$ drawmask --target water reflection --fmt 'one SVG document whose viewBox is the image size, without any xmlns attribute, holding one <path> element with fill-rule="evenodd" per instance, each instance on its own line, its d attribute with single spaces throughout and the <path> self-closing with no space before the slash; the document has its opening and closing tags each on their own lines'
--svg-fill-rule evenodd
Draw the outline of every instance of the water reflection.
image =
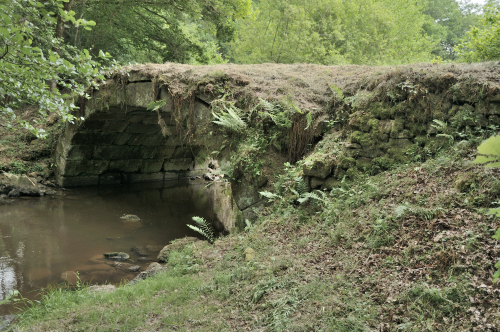
<svg viewBox="0 0 500 332">
<path fill-rule="evenodd" d="M 160 184 L 145 184 L 126 187 L 79 189 L 67 191 L 62 196 L 17 199 L 0 205 L 0 301 L 5 299 L 10 290 L 18 289 L 25 298 L 35 299 L 39 290 L 51 284 L 57 284 L 65 281 L 69 283 L 75 282 L 77 275 L 83 282 L 100 283 L 106 282 L 117 283 L 124 279 L 132 279 L 137 273 L 130 270 L 133 265 L 138 265 L 144 269 L 150 262 L 155 260 L 160 249 L 170 241 L 181 236 L 198 236 L 186 226 L 196 214 L 210 220 L 214 220 L 211 194 L 213 190 L 205 188 L 204 184 L 194 185 L 176 182 L 165 187 Z M 129 262 L 118 263 L 104 259 L 102 253 L 109 251 L 123 251 L 129 253 L 131 258 Z M 141 221 L 129 221 L 120 219 L 125 213 L 140 216 Z M 0 315 L 5 315 L 12 311 L 12 306 L 0 304 Z"/>
</svg>

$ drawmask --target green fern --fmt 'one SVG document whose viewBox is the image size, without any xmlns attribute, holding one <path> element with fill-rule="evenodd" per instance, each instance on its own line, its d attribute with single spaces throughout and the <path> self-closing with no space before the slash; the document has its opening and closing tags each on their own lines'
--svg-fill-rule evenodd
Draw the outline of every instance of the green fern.
<svg viewBox="0 0 500 332">
<path fill-rule="evenodd" d="M 227 107 L 225 104 L 223 108 L 219 113 L 212 112 L 213 117 L 216 118 L 212 122 L 222 126 L 227 129 L 236 132 L 240 132 L 247 128 L 247 124 L 243 120 L 239 114 L 239 110 L 234 106 Z"/>
<path fill-rule="evenodd" d="M 307 184 L 302 177 L 296 177 L 295 180 L 296 184 L 295 189 L 298 194 L 299 197 L 301 197 L 308 192 L 308 186 Z"/>
<path fill-rule="evenodd" d="M 327 194 L 326 193 L 319 190 L 315 190 L 314 192 L 309 192 L 304 194 L 298 199 L 296 200 L 300 203 L 302 203 L 307 201 L 310 199 L 318 200 L 319 201 L 323 203 L 326 203 Z"/>
<path fill-rule="evenodd" d="M 259 194 L 269 199 L 269 202 L 271 202 L 277 199 L 282 199 L 283 197 L 277 194 L 272 193 L 267 191 L 261 191 L 263 192 L 259 192 Z"/>
<path fill-rule="evenodd" d="M 193 216 L 191 220 L 195 221 L 198 226 L 194 226 L 189 224 L 187 226 L 193 230 L 204 236 L 209 242 L 209 243 L 213 243 L 215 238 L 213 226 L 203 218 L 197 216 Z"/>
</svg>

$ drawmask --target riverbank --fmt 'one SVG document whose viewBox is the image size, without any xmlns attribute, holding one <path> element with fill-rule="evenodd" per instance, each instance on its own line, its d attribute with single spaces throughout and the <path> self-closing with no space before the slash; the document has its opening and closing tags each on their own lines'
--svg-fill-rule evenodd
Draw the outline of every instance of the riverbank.
<svg viewBox="0 0 500 332">
<path fill-rule="evenodd" d="M 498 198 L 500 191 L 498 171 L 473 165 L 474 147 L 463 142 L 434 159 L 421 163 L 412 163 L 374 176 L 362 175 L 355 181 L 346 181 L 337 189 L 319 199 L 297 205 L 292 195 L 285 195 L 266 208 L 259 220 L 243 232 L 219 239 L 212 245 L 201 241 L 170 253 L 165 271 L 134 285 L 125 285 L 109 293 L 93 292 L 84 288 L 71 292 L 52 290 L 37 304 L 25 311 L 11 329 L 15 331 L 130 330 L 287 330 L 294 331 L 317 330 L 353 331 L 376 330 L 459 330 L 496 331 L 500 320 L 498 301 L 499 287 L 491 283 L 494 262 L 500 253 L 498 246 L 491 237 L 500 223 L 492 217 L 484 215 L 485 207 Z M 287 181 L 293 182 L 298 169 L 290 168 Z"/>
</svg>

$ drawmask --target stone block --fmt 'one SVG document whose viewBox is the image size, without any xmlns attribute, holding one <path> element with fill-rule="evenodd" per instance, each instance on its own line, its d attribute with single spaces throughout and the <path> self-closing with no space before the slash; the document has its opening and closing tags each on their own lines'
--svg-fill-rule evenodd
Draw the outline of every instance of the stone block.
<svg viewBox="0 0 500 332">
<path fill-rule="evenodd" d="M 198 149 L 198 147 L 194 146 L 186 146 L 182 147 L 176 147 L 174 152 L 172 156 L 172 158 L 192 158 L 196 153 Z"/>
<path fill-rule="evenodd" d="M 143 162 L 141 159 L 129 159 L 125 160 L 111 160 L 109 164 L 108 170 L 112 171 L 127 172 L 137 172 L 141 166 Z"/>
<path fill-rule="evenodd" d="M 313 160 L 309 160 L 304 163 L 303 167 L 303 171 L 304 175 L 309 176 L 311 176 L 321 178 L 325 178 L 331 173 L 333 164 L 333 160 L 317 159 Z"/>
<path fill-rule="evenodd" d="M 64 187 L 71 187 L 90 186 L 94 186 L 99 184 L 99 176 L 95 175 L 96 176 L 78 176 L 74 177 L 58 176 L 57 178 L 57 182 L 59 186 Z"/>
<path fill-rule="evenodd" d="M 160 172 L 162 169 L 164 161 L 163 159 L 158 159 L 160 160 L 143 160 L 141 165 L 140 168 L 140 173 L 153 173 Z"/>
<path fill-rule="evenodd" d="M 340 181 L 334 177 L 330 177 L 326 179 L 322 185 L 322 189 L 324 189 L 331 190 L 331 189 L 339 187 L 341 185 L 341 181 Z"/>
<path fill-rule="evenodd" d="M 158 113 L 153 113 L 153 115 L 151 116 L 147 116 L 147 117 L 143 119 L 143 124 L 150 125 L 159 125 L 159 118 L 157 114 Z"/>
<path fill-rule="evenodd" d="M 312 177 L 310 180 L 310 185 L 311 189 L 315 189 L 321 186 L 322 186 L 325 181 L 325 179 L 323 178 Z"/>
<path fill-rule="evenodd" d="M 131 138 L 133 134 L 129 133 L 119 133 L 113 142 L 113 145 L 125 145 Z"/>
<path fill-rule="evenodd" d="M 63 153 L 63 157 L 64 156 L 66 160 L 75 161 L 79 161 L 91 159 L 94 151 L 94 146 L 80 145 L 72 145 L 66 150 L 65 157 Z"/>
<path fill-rule="evenodd" d="M 156 173 L 134 173 L 126 174 L 126 179 L 131 183 L 142 182 L 159 181 L 163 181 L 164 179 L 164 173 L 160 172 Z"/>
<path fill-rule="evenodd" d="M 162 170 L 167 172 L 170 171 L 188 171 L 193 170 L 194 166 L 194 160 L 190 158 L 171 158 L 173 159 L 168 159 L 164 161 Z"/>
<path fill-rule="evenodd" d="M 147 135 L 144 139 L 142 143 L 142 145 L 147 146 L 160 146 L 165 144 L 166 143 L 166 139 L 159 133 L 157 134 L 151 135 Z"/>
<path fill-rule="evenodd" d="M 65 160 L 59 165 L 59 173 L 64 176 L 94 175 L 98 175 L 104 172 L 107 168 L 110 162 L 106 160 L 91 160 L 75 161 Z"/>
<path fill-rule="evenodd" d="M 500 115 L 500 102 L 490 102 L 488 106 L 488 114 L 495 115 Z"/>
<path fill-rule="evenodd" d="M 136 83 L 130 83 L 126 86 L 125 91 L 125 103 L 127 106 L 138 107 L 146 109 L 149 104 L 153 101 L 153 86 L 151 82 L 140 82 Z"/>
<path fill-rule="evenodd" d="M 144 81 L 151 81 L 152 79 L 149 75 L 143 72 L 139 71 L 131 71 L 128 75 L 127 81 L 130 83 Z"/>
<path fill-rule="evenodd" d="M 369 158 L 374 158 L 382 156 L 384 154 L 383 151 L 374 147 L 370 147 L 372 148 L 366 148 L 359 150 L 359 156 Z M 351 167 L 345 167 L 346 169 Z"/>
<path fill-rule="evenodd" d="M 138 145 L 142 145 L 143 142 L 146 138 L 146 134 L 131 134 L 130 138 L 127 142 L 127 145 L 138 146 Z"/>
<path fill-rule="evenodd" d="M 153 146 L 155 153 L 152 159 L 161 159 L 170 158 L 172 157 L 175 150 L 175 149 L 176 148 L 167 146 L 162 145 L 162 146 Z"/>
<path fill-rule="evenodd" d="M 161 113 L 171 113 L 172 109 L 172 98 L 166 87 L 162 87 L 160 90 L 160 100 L 166 100 L 166 102 L 162 108 L 160 109 Z"/>
<path fill-rule="evenodd" d="M 106 123 L 106 120 L 98 120 L 88 119 L 82 123 L 81 128 L 85 129 L 86 130 L 102 130 Z"/>
<path fill-rule="evenodd" d="M 121 120 L 111 119 L 106 122 L 106 123 L 103 128 L 104 131 L 113 132 L 122 132 L 129 126 L 130 122 L 127 120 Z"/>
<path fill-rule="evenodd" d="M 118 172 L 107 172 L 99 176 L 99 185 L 116 185 L 121 184 L 122 180 L 121 178 L 121 174 Z"/>
<path fill-rule="evenodd" d="M 74 145 L 93 145 L 97 146 L 102 145 L 109 145 L 113 142 L 117 135 L 116 133 L 89 131 L 81 131 L 75 133 L 72 138 L 70 142 Z"/>
<path fill-rule="evenodd" d="M 160 132 L 161 129 L 159 125 L 155 124 L 154 125 L 138 123 L 130 123 L 130 125 L 126 128 L 125 132 L 135 133 L 144 134 L 154 134 Z"/>
<path fill-rule="evenodd" d="M 239 210 L 242 211 L 255 204 L 261 201 L 260 195 L 257 189 L 246 181 L 240 182 L 231 182 L 231 188 L 233 195 L 234 199 Z"/>
<path fill-rule="evenodd" d="M 137 159 L 142 159 L 143 152 L 142 147 L 138 146 L 116 146 L 100 146 L 96 147 L 93 155 L 94 159 L 102 160 Z"/>
<path fill-rule="evenodd" d="M 489 125 L 498 125 L 496 126 L 500 125 L 500 117 L 497 115 L 491 115 L 488 117 L 488 121 Z"/>
<path fill-rule="evenodd" d="M 168 181 L 177 180 L 179 179 L 179 174 L 174 172 L 165 172 L 164 175 L 164 181 Z"/>
</svg>

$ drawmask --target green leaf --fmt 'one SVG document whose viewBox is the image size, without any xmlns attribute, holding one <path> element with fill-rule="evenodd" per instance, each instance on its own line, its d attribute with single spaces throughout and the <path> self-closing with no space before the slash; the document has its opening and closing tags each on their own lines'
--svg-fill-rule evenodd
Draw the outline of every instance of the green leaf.
<svg viewBox="0 0 500 332">
<path fill-rule="evenodd" d="M 498 229 L 497 230 L 494 236 L 491 237 L 495 238 L 493 239 L 500 240 L 500 228 Z"/>
<path fill-rule="evenodd" d="M 481 164 L 486 164 L 485 167 L 500 167 L 500 136 L 492 136 L 482 143 L 478 148 L 478 155 L 474 161 L 474 163 Z"/>
</svg>

